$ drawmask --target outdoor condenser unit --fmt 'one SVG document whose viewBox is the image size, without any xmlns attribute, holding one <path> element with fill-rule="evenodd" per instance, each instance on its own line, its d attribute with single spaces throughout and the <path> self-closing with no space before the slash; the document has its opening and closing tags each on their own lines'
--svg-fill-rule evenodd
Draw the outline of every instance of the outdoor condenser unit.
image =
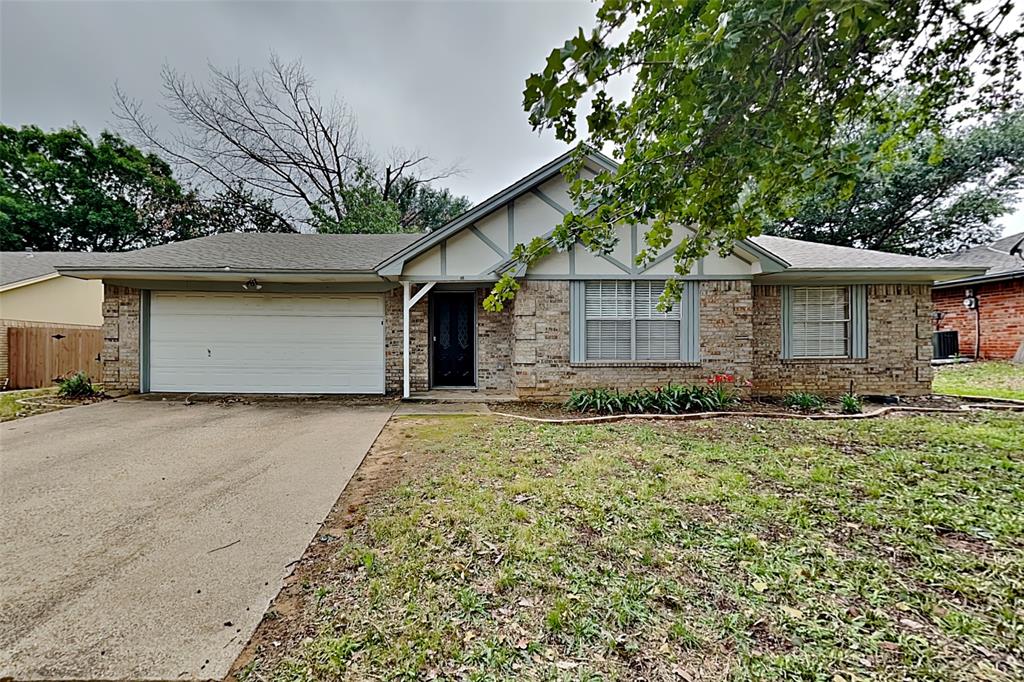
<svg viewBox="0 0 1024 682">
<path fill-rule="evenodd" d="M 934 331 L 932 341 L 934 359 L 946 359 L 954 357 L 959 354 L 959 336 L 958 331 L 954 330 Z"/>
</svg>

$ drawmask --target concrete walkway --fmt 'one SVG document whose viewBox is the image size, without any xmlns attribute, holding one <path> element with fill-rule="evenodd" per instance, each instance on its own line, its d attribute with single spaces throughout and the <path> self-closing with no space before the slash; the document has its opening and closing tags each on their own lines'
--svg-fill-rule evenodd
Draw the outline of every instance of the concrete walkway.
<svg viewBox="0 0 1024 682">
<path fill-rule="evenodd" d="M 298 559 L 390 415 L 395 405 L 348 406 L 341 404 L 290 401 L 224 404 L 125 400 L 75 408 L 2 424 L 0 437 L 0 676 L 31 679 L 165 679 L 222 677 L 252 633 L 294 561 Z"/>
</svg>

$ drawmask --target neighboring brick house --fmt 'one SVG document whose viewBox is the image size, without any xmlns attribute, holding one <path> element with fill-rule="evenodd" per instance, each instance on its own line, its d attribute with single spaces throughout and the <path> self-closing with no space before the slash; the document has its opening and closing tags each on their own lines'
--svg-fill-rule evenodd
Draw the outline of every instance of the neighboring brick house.
<svg viewBox="0 0 1024 682">
<path fill-rule="evenodd" d="M 966 266 L 985 268 L 985 274 L 937 283 L 932 291 L 932 301 L 937 314 L 936 330 L 957 330 L 959 337 L 959 351 L 961 356 L 982 359 L 1024 359 L 1024 232 L 1004 237 L 992 243 L 958 252 L 947 257 L 946 261 Z M 965 300 L 973 300 L 974 306 L 969 308 L 965 305 Z"/>
<path fill-rule="evenodd" d="M 571 204 L 562 170 L 572 159 L 568 153 L 488 199 L 445 226 L 426 235 L 225 234 L 123 254 L 101 267 L 61 268 L 63 274 L 105 280 L 104 384 L 128 390 L 234 393 L 410 393 L 454 388 L 531 398 L 563 396 L 575 388 L 604 386 L 622 389 L 704 381 L 710 374 L 731 373 L 750 381 L 753 395 L 780 395 L 797 389 L 835 395 L 852 389 L 863 394 L 922 394 L 930 392 L 931 282 L 979 274 L 981 270 L 946 262 L 766 237 L 738 242 L 730 253 L 707 255 L 686 275 L 683 299 L 668 312 L 656 309 L 665 281 L 674 276 L 673 243 L 644 265 L 635 262 L 644 238 L 643 226 L 624 226 L 611 253 L 595 255 L 581 246 L 545 257 L 520 276 L 522 285 L 514 301 L 498 314 L 483 310 L 481 302 L 501 274 L 517 266 L 510 255 L 515 244 L 549 236 Z M 591 153 L 581 172 L 591 174 L 614 165 L 607 157 Z"/>
</svg>

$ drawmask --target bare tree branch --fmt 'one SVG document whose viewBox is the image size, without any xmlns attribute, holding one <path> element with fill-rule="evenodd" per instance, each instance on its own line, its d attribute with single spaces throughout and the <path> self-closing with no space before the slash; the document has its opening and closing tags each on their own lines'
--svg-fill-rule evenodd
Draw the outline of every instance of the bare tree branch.
<svg viewBox="0 0 1024 682">
<path fill-rule="evenodd" d="M 198 83 L 165 66 L 161 74 L 164 95 L 163 108 L 178 130 L 163 136 L 141 105 L 115 85 L 115 113 L 125 134 L 140 146 L 159 152 L 201 189 L 211 187 L 238 197 L 239 188 L 248 196 L 269 202 L 278 219 L 308 229 L 317 227 L 320 220 L 341 221 L 347 216 L 346 192 L 361 183 L 371 182 L 383 199 L 406 207 L 419 188 L 458 173 L 457 167 L 434 168 L 428 155 L 394 148 L 384 162 L 379 162 L 362 140 L 353 114 L 338 97 L 322 102 L 315 90 L 315 83 L 300 62 L 284 62 L 273 52 L 266 67 L 258 70 L 224 69 L 210 64 L 207 81 Z M 416 215 L 403 216 L 402 226 L 415 225 Z"/>
</svg>

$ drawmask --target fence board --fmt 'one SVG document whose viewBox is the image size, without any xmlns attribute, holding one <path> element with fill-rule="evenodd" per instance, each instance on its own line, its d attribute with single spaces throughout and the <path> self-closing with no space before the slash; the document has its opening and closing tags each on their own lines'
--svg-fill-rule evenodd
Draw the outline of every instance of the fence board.
<svg viewBox="0 0 1024 682">
<path fill-rule="evenodd" d="M 101 381 L 100 354 L 102 350 L 103 340 L 101 329 L 81 329 L 54 327 L 11 327 L 7 329 L 8 341 L 8 375 L 10 379 L 9 388 L 33 388 L 49 386 L 59 377 L 80 371 L 84 372 L 96 381 Z"/>
</svg>

